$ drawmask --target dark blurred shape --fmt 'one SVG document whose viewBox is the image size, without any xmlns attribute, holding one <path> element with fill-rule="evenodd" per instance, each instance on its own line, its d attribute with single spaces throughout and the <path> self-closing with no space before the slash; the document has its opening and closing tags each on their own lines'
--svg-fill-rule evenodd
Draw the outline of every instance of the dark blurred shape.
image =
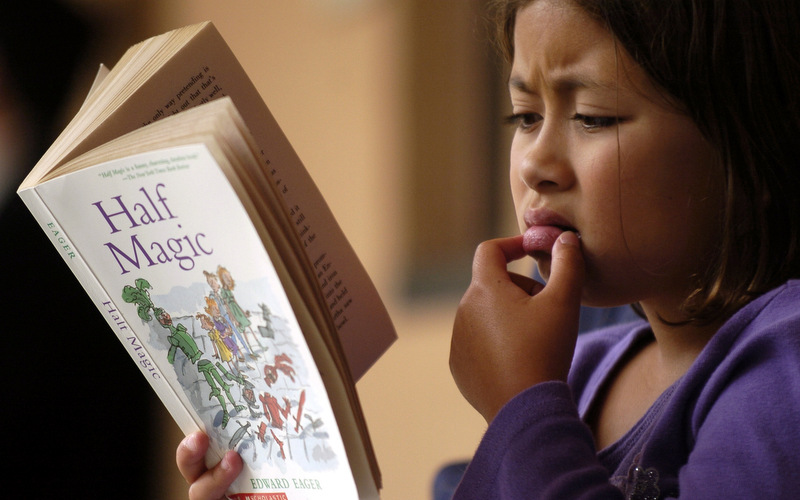
<svg viewBox="0 0 800 500">
<path fill-rule="evenodd" d="M 11 123 L 15 144 L 0 144 L 0 150 L 14 146 L 22 152 L 13 164 L 0 164 L 13 186 L 5 199 L 0 199 L 0 262 L 6 274 L 0 289 L 0 301 L 5 309 L 2 351 L 4 382 L 12 389 L 3 406 L 4 449 L 14 468 L 5 487 L 8 497 L 38 498 L 83 498 L 148 499 L 148 475 L 156 460 L 151 455 L 151 413 L 156 400 L 142 375 L 43 232 L 13 191 L 56 135 L 55 120 L 65 103 L 74 73 L 93 39 L 90 24 L 64 5 L 55 1 L 27 0 L 6 5 L 0 18 L 0 90 L 7 98 L 0 103 L 16 110 L 19 123 Z M 0 119 L 14 120 L 14 114 L 0 112 Z"/>
<path fill-rule="evenodd" d="M 28 116 L 39 126 L 32 145 L 41 153 L 53 134 L 52 121 L 61 110 L 66 100 L 73 73 L 81 62 L 91 40 L 92 32 L 89 23 L 63 4 L 53 0 L 29 0 L 6 5 L 0 17 L 0 59 L 5 67 L 3 73 L 10 78 L 23 100 L 22 104 L 26 109 Z"/>
</svg>

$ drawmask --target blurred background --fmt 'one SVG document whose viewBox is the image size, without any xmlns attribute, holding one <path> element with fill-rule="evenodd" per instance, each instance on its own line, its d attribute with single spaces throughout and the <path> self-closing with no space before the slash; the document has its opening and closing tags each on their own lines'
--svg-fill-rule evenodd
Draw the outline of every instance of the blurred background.
<svg viewBox="0 0 800 500">
<path fill-rule="evenodd" d="M 251 77 L 320 188 L 381 293 L 398 330 L 399 340 L 357 385 L 383 476 L 383 500 L 431 498 L 432 481 L 439 467 L 470 457 L 486 426 L 481 417 L 463 401 L 449 374 L 448 361 L 450 332 L 455 307 L 468 282 L 472 253 L 479 240 L 516 231 L 511 202 L 506 198 L 506 132 L 500 126 L 506 107 L 503 70 L 489 41 L 485 0 L 68 0 L 33 0 L 8 5 L 0 29 L 0 191 L 0 251 L 9 276 L 0 298 L 14 321 L 7 323 L 13 389 L 3 419 L 5 428 L 14 430 L 5 447 L 21 477 L 11 488 L 41 498 L 99 497 L 186 499 L 186 488 L 174 465 L 174 450 L 182 436 L 90 303 L 38 227 L 13 195 L 13 188 L 79 105 L 100 62 L 112 66 L 128 46 L 144 38 L 193 22 L 212 20 Z"/>
</svg>

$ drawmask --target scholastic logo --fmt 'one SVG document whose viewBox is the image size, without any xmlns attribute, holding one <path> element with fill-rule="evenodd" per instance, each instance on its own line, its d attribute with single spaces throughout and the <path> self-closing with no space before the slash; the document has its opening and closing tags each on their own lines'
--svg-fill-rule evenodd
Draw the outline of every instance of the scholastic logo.
<svg viewBox="0 0 800 500">
<path fill-rule="evenodd" d="M 284 493 L 240 493 L 229 496 L 233 500 L 289 500 L 287 495 Z"/>
</svg>

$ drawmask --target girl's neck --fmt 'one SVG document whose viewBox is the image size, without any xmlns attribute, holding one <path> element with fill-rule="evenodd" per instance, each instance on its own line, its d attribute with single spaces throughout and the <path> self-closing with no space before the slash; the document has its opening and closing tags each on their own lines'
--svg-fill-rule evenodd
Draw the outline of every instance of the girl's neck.
<svg viewBox="0 0 800 500">
<path fill-rule="evenodd" d="M 679 311 L 679 308 L 661 308 L 642 302 L 642 307 L 649 322 L 655 339 L 655 346 L 654 360 L 657 364 L 655 368 L 665 377 L 676 380 L 682 376 L 688 369 L 712 337 L 725 321 L 719 321 L 706 325 L 696 325 L 692 323 L 683 323 L 675 319 L 682 317 L 673 311 Z M 668 323 L 673 320 L 676 324 Z"/>
</svg>

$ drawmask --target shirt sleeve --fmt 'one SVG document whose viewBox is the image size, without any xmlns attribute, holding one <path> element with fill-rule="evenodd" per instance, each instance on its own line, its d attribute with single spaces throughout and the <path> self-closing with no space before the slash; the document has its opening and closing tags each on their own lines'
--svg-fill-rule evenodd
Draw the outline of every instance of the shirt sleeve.
<svg viewBox="0 0 800 500">
<path fill-rule="evenodd" d="M 566 499 L 571 498 L 612 500 L 623 497 L 621 492 L 609 483 L 609 473 L 597 460 L 592 434 L 589 429 L 580 419 L 567 384 L 560 382 L 546 382 L 532 387 L 517 396 L 504 406 L 489 426 L 454 496 L 454 500 L 483 499 L 509 500 L 514 499 Z"/>
</svg>

